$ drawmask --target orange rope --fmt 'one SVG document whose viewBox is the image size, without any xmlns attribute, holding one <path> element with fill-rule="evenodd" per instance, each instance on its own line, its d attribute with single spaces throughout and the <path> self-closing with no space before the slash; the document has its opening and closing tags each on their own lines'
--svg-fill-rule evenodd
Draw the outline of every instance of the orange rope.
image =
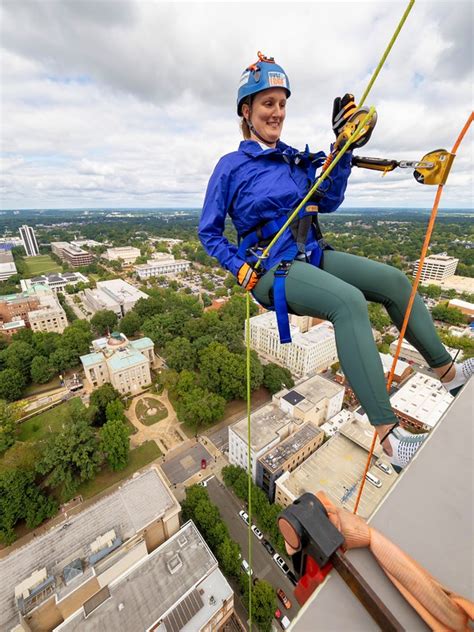
<svg viewBox="0 0 474 632">
<path fill-rule="evenodd" d="M 390 389 L 393 379 L 402 344 L 405 334 L 421 276 L 424 262 L 427 252 L 434 226 L 439 204 L 443 189 L 443 184 L 439 184 L 437 190 L 424 242 L 421 253 L 417 274 L 412 289 L 400 334 L 399 340 L 387 382 L 387 392 Z M 362 493 L 365 485 L 366 475 L 370 466 L 371 461 L 375 447 L 378 432 L 374 429 L 374 435 L 360 486 L 353 513 L 357 513 Z M 471 112 L 454 145 L 451 153 L 455 154 L 458 148 L 474 119 L 474 113 Z"/>
</svg>

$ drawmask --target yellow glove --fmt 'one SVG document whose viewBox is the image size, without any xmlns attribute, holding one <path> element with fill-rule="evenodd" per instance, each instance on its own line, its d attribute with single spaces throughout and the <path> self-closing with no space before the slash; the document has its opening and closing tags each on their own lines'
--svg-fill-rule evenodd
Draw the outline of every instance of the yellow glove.
<svg viewBox="0 0 474 632">
<path fill-rule="evenodd" d="M 255 287 L 259 279 L 258 273 L 248 264 L 244 263 L 239 270 L 237 275 L 237 279 L 240 286 L 244 288 L 245 290 L 250 291 Z"/>
</svg>

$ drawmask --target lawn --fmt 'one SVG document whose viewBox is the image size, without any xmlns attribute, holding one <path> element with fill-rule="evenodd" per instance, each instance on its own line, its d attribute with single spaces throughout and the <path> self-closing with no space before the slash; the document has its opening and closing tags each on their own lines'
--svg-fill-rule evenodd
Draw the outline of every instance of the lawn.
<svg viewBox="0 0 474 632">
<path fill-rule="evenodd" d="M 59 376 L 55 376 L 51 381 L 43 384 L 39 384 L 33 383 L 26 387 L 23 393 L 24 398 L 43 393 L 47 392 L 54 389 L 59 388 L 61 384 Z"/>
<path fill-rule="evenodd" d="M 157 400 L 153 398 L 145 398 L 138 401 L 135 410 L 137 416 L 141 423 L 148 426 L 155 424 L 168 416 L 167 408 Z M 153 414 L 148 413 L 149 410 L 155 410 Z"/>
<path fill-rule="evenodd" d="M 36 276 L 49 273 L 62 271 L 62 267 L 52 260 L 49 255 L 40 255 L 32 257 L 26 257 L 24 261 L 26 269 L 25 272 L 25 276 Z"/>
<path fill-rule="evenodd" d="M 69 407 L 69 402 L 65 402 L 51 409 L 33 417 L 24 423 L 19 424 L 19 429 L 18 440 L 23 442 L 30 441 L 38 441 L 44 439 L 50 434 L 60 432 L 67 415 Z"/>
<path fill-rule="evenodd" d="M 129 462 L 125 469 L 116 472 L 112 471 L 105 466 L 93 479 L 82 484 L 77 491 L 75 495 L 80 494 L 85 499 L 89 498 L 101 492 L 112 485 L 130 476 L 136 471 L 161 456 L 161 452 L 154 441 L 147 441 L 129 452 Z"/>
</svg>

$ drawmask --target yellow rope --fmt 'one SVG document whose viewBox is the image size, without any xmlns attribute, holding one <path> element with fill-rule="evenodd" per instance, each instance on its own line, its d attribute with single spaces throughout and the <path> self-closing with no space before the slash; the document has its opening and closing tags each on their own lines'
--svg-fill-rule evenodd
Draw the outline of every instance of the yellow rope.
<svg viewBox="0 0 474 632">
<path fill-rule="evenodd" d="M 252 533 L 251 529 L 252 521 L 252 500 L 251 453 L 251 426 L 250 422 L 251 406 L 251 389 L 250 350 L 250 293 L 247 291 L 246 312 L 246 358 L 247 402 L 247 440 L 248 444 L 247 448 L 248 456 L 247 460 L 248 476 L 248 514 L 249 518 L 248 533 L 248 559 L 250 569 L 248 578 L 249 584 L 249 630 L 252 631 Z"/>
</svg>

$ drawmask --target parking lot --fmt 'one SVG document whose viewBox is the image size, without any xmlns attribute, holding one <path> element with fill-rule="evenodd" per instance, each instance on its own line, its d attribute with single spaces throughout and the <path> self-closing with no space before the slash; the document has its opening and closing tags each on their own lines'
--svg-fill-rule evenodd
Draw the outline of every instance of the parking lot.
<svg viewBox="0 0 474 632">
<path fill-rule="evenodd" d="M 206 459 L 207 464 L 214 460 L 212 456 L 200 443 L 196 443 L 191 447 L 174 457 L 164 460 L 161 466 L 171 484 L 178 484 L 182 483 L 201 470 L 201 463 L 202 459 Z"/>
</svg>

